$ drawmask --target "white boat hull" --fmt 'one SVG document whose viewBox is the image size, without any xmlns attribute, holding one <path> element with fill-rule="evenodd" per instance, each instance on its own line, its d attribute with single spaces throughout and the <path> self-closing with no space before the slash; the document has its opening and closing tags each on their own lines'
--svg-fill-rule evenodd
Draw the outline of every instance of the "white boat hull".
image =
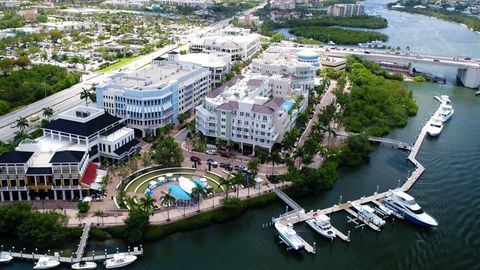
<svg viewBox="0 0 480 270">
<path fill-rule="evenodd" d="M 323 236 L 329 239 L 334 239 L 336 236 L 334 232 L 330 230 L 324 231 L 326 230 L 323 230 L 318 226 L 315 224 L 314 220 L 307 220 L 306 223 L 313 229 L 318 233 Z"/>
<path fill-rule="evenodd" d="M 0 258 L 0 263 L 8 263 L 13 260 L 13 257 L 9 255 L 2 255 Z"/>
<path fill-rule="evenodd" d="M 57 261 L 51 261 L 47 264 L 38 265 L 38 264 L 33 267 L 33 269 L 37 270 L 38 268 L 38 270 L 45 269 L 51 269 L 56 267 L 61 263 Z"/>
<path fill-rule="evenodd" d="M 95 262 L 86 262 L 82 265 L 79 264 L 81 263 L 77 263 L 73 264 L 71 268 L 77 270 L 96 269 L 97 265 Z"/>
<path fill-rule="evenodd" d="M 134 262 L 137 258 L 136 256 L 130 255 L 126 255 L 123 261 L 121 262 L 117 262 L 112 259 L 107 260 L 105 263 L 105 268 L 107 269 L 111 269 L 120 268 L 129 265 Z"/>
</svg>

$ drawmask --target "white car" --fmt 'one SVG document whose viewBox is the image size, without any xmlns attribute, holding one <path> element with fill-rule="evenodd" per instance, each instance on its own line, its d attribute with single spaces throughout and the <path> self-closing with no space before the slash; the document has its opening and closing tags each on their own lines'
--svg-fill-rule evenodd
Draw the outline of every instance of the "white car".
<svg viewBox="0 0 480 270">
<path fill-rule="evenodd" d="M 217 154 L 216 153 L 216 150 L 212 149 L 208 149 L 210 150 L 206 150 L 206 154 L 213 155 Z"/>
</svg>

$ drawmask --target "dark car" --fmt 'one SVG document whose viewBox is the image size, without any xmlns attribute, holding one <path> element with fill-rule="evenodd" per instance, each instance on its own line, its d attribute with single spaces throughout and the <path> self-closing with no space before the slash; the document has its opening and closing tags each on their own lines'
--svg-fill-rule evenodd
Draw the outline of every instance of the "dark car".
<svg viewBox="0 0 480 270">
<path fill-rule="evenodd" d="M 199 165 L 201 165 L 201 160 L 200 158 L 195 156 L 191 156 L 190 159 L 190 161 L 195 162 Z"/>
<path fill-rule="evenodd" d="M 232 171 L 233 169 L 233 168 L 230 163 L 220 163 L 219 167 L 220 166 L 222 168 L 223 168 L 228 171 Z"/>
<path fill-rule="evenodd" d="M 239 171 L 243 171 L 245 168 L 244 167 L 239 165 L 235 165 L 234 168 L 235 170 Z"/>
<path fill-rule="evenodd" d="M 218 162 L 212 159 L 208 159 L 207 162 L 207 164 L 212 164 L 210 165 L 214 167 L 214 168 L 218 167 Z"/>
</svg>

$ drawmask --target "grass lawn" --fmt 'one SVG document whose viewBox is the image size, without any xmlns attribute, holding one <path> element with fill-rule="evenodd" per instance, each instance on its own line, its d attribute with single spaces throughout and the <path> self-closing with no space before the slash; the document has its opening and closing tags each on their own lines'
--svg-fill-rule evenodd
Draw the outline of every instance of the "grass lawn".
<svg viewBox="0 0 480 270">
<path fill-rule="evenodd" d="M 108 72 L 112 70 L 116 69 L 125 65 L 133 61 L 139 57 L 140 56 L 132 56 L 134 57 L 123 58 L 121 59 L 117 62 L 104 68 L 98 70 L 98 72 Z"/>
</svg>

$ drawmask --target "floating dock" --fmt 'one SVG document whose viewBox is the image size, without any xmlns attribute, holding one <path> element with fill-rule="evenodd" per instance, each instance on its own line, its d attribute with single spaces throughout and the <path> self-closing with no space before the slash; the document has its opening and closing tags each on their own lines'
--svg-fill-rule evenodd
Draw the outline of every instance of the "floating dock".
<svg viewBox="0 0 480 270">
<path fill-rule="evenodd" d="M 54 252 L 54 255 L 47 254 L 31 253 L 18 252 L 10 251 L 2 251 L 7 253 L 14 258 L 28 260 L 33 260 L 35 261 L 42 257 L 48 256 L 56 259 L 61 263 L 73 264 L 80 262 L 85 262 L 104 261 L 113 258 L 118 252 L 109 254 L 105 250 L 104 254 L 95 255 L 95 252 L 93 252 L 92 256 L 84 257 L 84 253 L 87 243 L 89 235 L 91 228 L 91 224 L 85 224 L 76 253 L 75 253 L 70 257 L 66 257 L 60 256 L 58 252 Z M 138 247 L 134 247 L 132 252 L 129 247 L 128 252 L 122 252 L 131 255 L 139 256 L 143 255 L 143 247 L 142 246 Z"/>
<path fill-rule="evenodd" d="M 410 145 L 401 141 L 392 139 L 375 137 L 369 137 L 370 141 L 378 143 L 390 144 L 396 146 L 400 149 L 410 151 L 407 160 L 411 162 L 416 168 L 400 188 L 402 191 L 407 192 L 415 183 L 425 170 L 424 166 L 415 159 L 427 133 L 427 123 L 422 128 L 414 144 Z M 277 218 L 272 218 L 272 221 L 281 223 L 285 225 L 290 223 L 294 224 L 315 218 L 314 217 L 314 211 L 310 211 L 307 213 L 292 199 L 283 192 L 279 190 L 275 190 L 275 194 L 294 210 L 281 215 Z M 327 215 L 341 211 L 345 211 L 374 230 L 380 232 L 380 228 L 370 222 L 359 217 L 351 208 L 351 202 L 335 204 L 331 207 L 316 211 L 316 213 Z M 381 205 L 381 201 L 390 193 L 388 192 L 377 193 L 377 192 L 370 196 L 360 198 L 352 202 L 359 204 L 372 203 L 377 205 Z M 339 238 L 348 242 L 350 241 L 350 237 L 346 236 L 337 229 L 332 226 L 333 229 Z M 403 220 L 402 216 L 394 212 L 393 216 Z M 345 136 L 350 135 L 345 132 Z"/>
</svg>

